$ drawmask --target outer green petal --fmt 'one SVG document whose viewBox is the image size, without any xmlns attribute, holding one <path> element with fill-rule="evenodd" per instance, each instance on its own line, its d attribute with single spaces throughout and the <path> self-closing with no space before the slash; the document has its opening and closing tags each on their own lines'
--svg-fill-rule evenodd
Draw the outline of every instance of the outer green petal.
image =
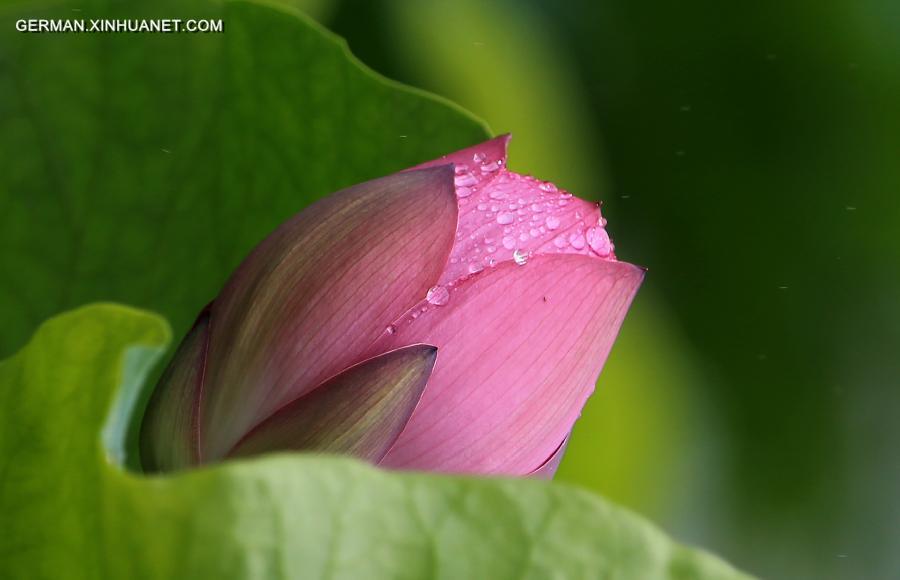
<svg viewBox="0 0 900 580">
<path fill-rule="evenodd" d="M 194 326 L 184 338 L 169 366 L 161 378 L 148 405 L 141 427 L 141 458 L 144 468 L 149 471 L 166 471 L 188 467 L 197 463 L 198 457 L 197 417 L 209 338 L 209 311 L 204 309 Z"/>
<path fill-rule="evenodd" d="M 346 454 L 373 462 L 379 461 L 387 452 L 407 422 L 419 400 L 432 370 L 438 349 L 429 345 L 414 345 L 383 354 L 354 366 L 317 387 L 313 391 L 284 407 L 245 436 L 231 452 L 229 456 L 248 456 L 270 451 L 291 450 Z"/>
<path fill-rule="evenodd" d="M 206 374 L 200 406 L 201 463 L 220 459 L 253 427 L 279 409 L 360 360 L 389 324 L 425 296 L 429 287 L 436 283 L 450 254 L 457 221 L 457 206 L 451 165 L 391 175 L 350 187 L 319 201 L 276 229 L 245 259 L 211 307 L 211 333 Z"/>
</svg>

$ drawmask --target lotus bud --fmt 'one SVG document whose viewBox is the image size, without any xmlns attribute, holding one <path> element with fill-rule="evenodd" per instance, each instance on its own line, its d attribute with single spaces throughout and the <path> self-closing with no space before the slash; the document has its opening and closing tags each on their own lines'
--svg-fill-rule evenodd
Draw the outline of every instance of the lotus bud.
<svg viewBox="0 0 900 580">
<path fill-rule="evenodd" d="M 141 457 L 147 471 L 169 471 L 234 458 L 291 450 L 350 455 L 388 468 L 426 470 L 453 473 L 552 476 L 562 456 L 570 431 L 592 390 L 643 276 L 642 269 L 617 260 L 598 205 L 577 198 L 549 183 L 507 169 L 507 135 L 411 169 L 344 189 L 316 202 L 276 229 L 246 257 L 182 342 L 152 395 L 141 429 Z"/>
</svg>

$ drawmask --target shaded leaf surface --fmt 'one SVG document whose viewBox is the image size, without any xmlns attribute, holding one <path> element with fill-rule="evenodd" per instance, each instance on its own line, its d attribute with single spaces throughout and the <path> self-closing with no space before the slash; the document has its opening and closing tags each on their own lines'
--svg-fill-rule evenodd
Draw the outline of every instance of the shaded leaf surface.
<svg viewBox="0 0 900 580">
<path fill-rule="evenodd" d="M 0 317 L 4 322 L 0 356 L 10 355 L 47 316 L 93 300 L 113 300 L 161 311 L 180 337 L 248 251 L 273 229 L 310 202 L 337 189 L 397 171 L 485 139 L 485 127 L 449 102 L 380 78 L 350 57 L 343 42 L 288 8 L 244 1 L 143 1 L 120 3 L 89 0 L 69 3 L 23 2 L 3 8 L 0 42 Z M 14 29 L 19 18 L 78 18 L 222 18 L 224 34 L 23 34 Z"/>
<path fill-rule="evenodd" d="M 5 578 L 48 578 L 493 578 L 740 578 L 744 577 L 714 557 L 676 545 L 643 520 L 578 489 L 532 480 L 471 479 L 384 472 L 346 458 L 304 455 L 282 455 L 197 470 L 170 477 L 140 477 L 114 464 L 98 433 L 124 409 L 115 403 L 129 398 L 120 390 L 138 388 L 170 339 L 167 324 L 155 315 L 114 305 L 94 305 L 68 313 L 45 323 L 25 349 L 0 365 L 0 518 L 0 571 Z"/>
</svg>

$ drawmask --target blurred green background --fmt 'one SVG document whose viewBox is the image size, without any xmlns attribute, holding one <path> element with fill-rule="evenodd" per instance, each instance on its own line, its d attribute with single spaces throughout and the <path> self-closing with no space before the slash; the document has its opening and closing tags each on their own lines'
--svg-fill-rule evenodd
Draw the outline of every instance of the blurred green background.
<svg viewBox="0 0 900 580">
<path fill-rule="evenodd" d="M 553 180 L 579 194 L 601 200 L 621 258 L 648 266 L 649 274 L 591 402 L 579 424 L 558 478 L 588 486 L 652 518 L 677 537 L 709 547 L 742 567 L 771 578 L 900 578 L 900 241 L 900 4 L 885 0 L 805 1 L 745 3 L 604 0 L 402 1 L 341 0 L 298 3 L 342 37 L 363 61 L 386 75 L 448 96 L 487 120 L 495 132 L 513 131 L 511 167 Z"/>
</svg>

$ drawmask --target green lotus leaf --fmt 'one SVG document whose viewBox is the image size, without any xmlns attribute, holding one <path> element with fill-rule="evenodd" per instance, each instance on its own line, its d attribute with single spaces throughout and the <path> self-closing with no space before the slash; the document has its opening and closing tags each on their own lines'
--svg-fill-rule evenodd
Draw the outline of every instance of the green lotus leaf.
<svg viewBox="0 0 900 580">
<path fill-rule="evenodd" d="M 745 577 L 715 557 L 673 543 L 644 520 L 579 489 L 537 480 L 466 478 L 383 471 L 349 458 L 308 454 L 276 454 L 249 461 L 233 461 L 172 476 L 145 476 L 126 470 L 119 461 L 126 420 L 153 364 L 161 357 L 171 336 L 167 323 L 155 314 L 111 304 L 98 304 L 66 313 L 43 324 L 24 349 L 0 365 L 0 576 L 11 578 L 163 578 L 511 578 L 733 579 Z"/>
</svg>

